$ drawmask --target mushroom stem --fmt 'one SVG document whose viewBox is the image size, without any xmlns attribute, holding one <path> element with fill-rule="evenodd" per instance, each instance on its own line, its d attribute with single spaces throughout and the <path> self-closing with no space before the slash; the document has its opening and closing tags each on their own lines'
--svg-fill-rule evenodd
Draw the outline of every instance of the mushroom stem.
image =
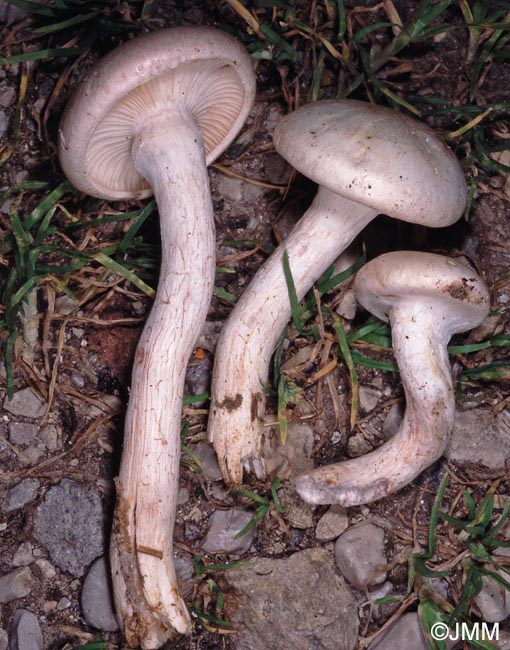
<svg viewBox="0 0 510 650">
<path fill-rule="evenodd" d="M 447 353 L 447 344 L 452 332 L 442 328 L 434 305 L 410 303 L 403 300 L 389 312 L 394 352 L 399 368 L 406 399 L 406 408 L 403 420 L 395 436 L 376 450 L 360 457 L 313 470 L 296 478 L 296 490 L 305 501 L 315 504 L 339 504 L 346 506 L 365 504 L 382 498 L 404 487 L 443 454 L 453 427 L 455 408 L 450 366 Z"/>
<path fill-rule="evenodd" d="M 118 482 L 118 496 L 111 547 L 111 557 L 116 605 L 130 646 L 142 645 L 144 649 L 157 648 L 177 633 L 188 633 L 190 629 L 189 614 L 180 596 L 174 568 L 172 538 L 175 516 L 179 469 L 181 416 L 186 366 L 206 317 L 212 292 L 215 269 L 215 244 L 213 212 L 202 137 L 191 117 L 177 107 L 160 117 L 148 121 L 135 138 L 132 152 L 136 169 L 147 179 L 154 191 L 160 215 L 162 250 L 160 277 L 155 301 L 136 351 L 129 404 L 126 417 L 124 448 Z"/>
<path fill-rule="evenodd" d="M 356 236 L 377 214 L 375 210 L 344 198 L 321 186 L 312 204 L 288 237 L 276 250 L 258 271 L 231 314 L 217 344 L 212 381 L 212 393 L 208 429 L 209 439 L 214 443 L 223 477 L 227 483 L 242 483 L 243 463 L 248 464 L 261 477 L 264 473 L 263 460 L 260 456 L 265 408 L 265 387 L 268 377 L 270 359 L 280 335 L 291 314 L 288 289 L 283 270 L 282 255 L 287 251 L 298 299 L 302 298 L 312 285 L 327 269 Z"/>
</svg>

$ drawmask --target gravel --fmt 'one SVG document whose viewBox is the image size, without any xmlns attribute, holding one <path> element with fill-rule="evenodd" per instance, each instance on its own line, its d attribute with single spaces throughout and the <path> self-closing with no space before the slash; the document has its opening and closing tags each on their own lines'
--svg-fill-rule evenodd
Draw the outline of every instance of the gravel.
<svg viewBox="0 0 510 650">
<path fill-rule="evenodd" d="M 6 512 L 11 512 L 21 508 L 35 499 L 41 484 L 38 479 L 32 478 L 28 478 L 19 482 L 8 490 L 3 503 L 3 510 Z"/>
<path fill-rule="evenodd" d="M 43 650 L 44 645 L 44 641 L 41 629 L 37 617 L 30 611 L 23 609 L 18 609 L 14 615 L 9 630 L 9 650 Z"/>
<path fill-rule="evenodd" d="M 255 536 L 255 529 L 252 529 L 242 536 L 237 539 L 235 537 L 248 523 L 254 514 L 245 510 L 233 509 L 231 510 L 218 510 L 213 512 L 210 518 L 208 531 L 200 547 L 208 553 L 226 553 L 240 555 L 248 551 Z"/>
<path fill-rule="evenodd" d="M 46 410 L 46 405 L 36 394 L 31 388 L 24 388 L 14 393 L 12 400 L 5 398 L 3 404 L 4 409 L 13 415 L 31 418 L 39 418 L 43 416 Z"/>
<path fill-rule="evenodd" d="M 115 631 L 119 629 L 117 621 L 114 612 L 112 590 L 110 578 L 110 570 L 105 556 L 97 559 L 90 568 L 84 580 L 81 597 L 81 606 L 84 617 L 91 626 L 103 631 Z"/>
</svg>

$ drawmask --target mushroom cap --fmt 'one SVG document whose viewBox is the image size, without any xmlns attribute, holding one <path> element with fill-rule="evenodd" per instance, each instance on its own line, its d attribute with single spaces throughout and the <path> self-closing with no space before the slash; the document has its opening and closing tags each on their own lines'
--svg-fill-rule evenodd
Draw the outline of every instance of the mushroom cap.
<svg viewBox="0 0 510 650">
<path fill-rule="evenodd" d="M 206 27 L 176 27 L 146 34 L 122 45 L 103 58 L 78 88 L 68 104 L 60 125 L 58 146 L 61 165 L 69 180 L 80 190 L 96 197 L 109 199 L 142 198 L 153 194 L 150 186 L 134 168 L 131 153 L 133 136 L 149 118 L 171 106 L 191 113 L 203 137 L 208 165 L 214 161 L 231 143 L 243 125 L 253 104 L 255 92 L 255 80 L 250 58 L 241 44 L 231 36 L 217 29 Z"/>
<path fill-rule="evenodd" d="M 392 109 L 354 100 L 325 100 L 306 105 L 284 117 L 275 129 L 274 142 L 276 150 L 299 171 L 317 183 L 344 197 L 368 206 L 380 213 L 407 221 L 434 227 L 446 226 L 455 222 L 463 213 L 467 198 L 467 187 L 459 163 L 453 154 L 430 128 Z"/>
<path fill-rule="evenodd" d="M 490 303 L 489 294 L 482 280 L 472 268 L 459 260 L 437 254 L 411 251 L 398 251 L 384 254 L 367 263 L 357 274 L 354 283 L 354 289 L 358 300 L 363 307 L 383 321 L 389 321 L 389 315 L 392 309 L 398 309 L 399 304 L 417 301 L 430 307 L 439 327 L 446 318 L 448 330 L 452 333 L 466 331 L 479 325 L 488 314 Z"/>
</svg>

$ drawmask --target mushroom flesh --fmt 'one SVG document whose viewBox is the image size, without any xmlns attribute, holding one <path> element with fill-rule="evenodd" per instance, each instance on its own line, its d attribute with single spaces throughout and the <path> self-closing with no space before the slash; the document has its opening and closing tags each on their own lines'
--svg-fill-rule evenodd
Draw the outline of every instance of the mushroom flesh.
<svg viewBox="0 0 510 650">
<path fill-rule="evenodd" d="M 190 616 L 180 595 L 174 569 L 172 536 L 175 516 L 180 455 L 180 429 L 185 370 L 194 345 L 204 323 L 211 297 L 215 270 L 215 231 L 207 168 L 230 144 L 244 123 L 253 104 L 255 85 L 251 62 L 245 50 L 234 38 L 216 29 L 204 27 L 179 27 L 151 33 L 128 42 L 106 56 L 92 71 L 68 104 L 59 131 L 59 156 L 64 171 L 76 188 L 96 197 L 112 200 L 147 197 L 153 192 L 159 209 L 162 248 L 160 274 L 156 297 L 136 351 L 129 404 L 126 417 L 123 455 L 117 485 L 117 499 L 111 544 L 111 557 L 115 605 L 129 645 L 156 649 L 178 633 L 190 632 Z"/>
<path fill-rule="evenodd" d="M 264 476 L 264 463 L 261 454 L 265 408 L 265 386 L 268 380 L 270 358 L 291 312 L 282 262 L 283 252 L 287 252 L 298 299 L 303 296 L 364 227 L 380 212 L 402 220 L 434 227 L 451 225 L 462 215 L 466 203 L 467 191 L 460 165 L 452 153 L 429 128 L 393 110 L 354 100 L 324 100 L 305 106 L 286 116 L 275 129 L 274 140 L 276 150 L 302 173 L 320 185 L 312 204 L 288 237 L 274 252 L 259 270 L 233 310 L 219 339 L 215 355 L 208 434 L 215 447 L 223 477 L 227 483 L 240 483 L 243 476 L 243 465 Z"/>
<path fill-rule="evenodd" d="M 481 279 L 471 268 L 459 260 L 435 254 L 405 251 L 384 254 L 365 265 L 357 274 L 354 287 L 358 301 L 372 314 L 391 324 L 393 347 L 406 397 L 406 410 L 401 424 L 395 436 L 374 451 L 360 457 L 322 467 L 298 476 L 295 481 L 297 491 L 305 501 L 315 504 L 339 504 L 351 506 L 372 502 L 394 493 L 409 483 L 443 454 L 454 424 L 455 402 L 447 345 L 453 334 L 469 330 L 481 324 L 489 312 L 489 295 Z"/>
</svg>

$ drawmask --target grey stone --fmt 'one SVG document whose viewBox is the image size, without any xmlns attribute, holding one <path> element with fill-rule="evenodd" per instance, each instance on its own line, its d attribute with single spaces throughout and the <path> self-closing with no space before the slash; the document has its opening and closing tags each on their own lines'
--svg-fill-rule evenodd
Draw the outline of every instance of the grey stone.
<svg viewBox="0 0 510 650">
<path fill-rule="evenodd" d="M 3 408 L 10 413 L 16 416 L 21 416 L 31 418 L 38 418 L 43 416 L 46 410 L 46 405 L 36 394 L 30 387 L 14 392 L 12 400 L 10 400 L 6 397 L 3 403 Z"/>
<path fill-rule="evenodd" d="M 0 603 L 6 603 L 26 596 L 30 593 L 33 586 L 34 580 L 31 570 L 27 567 L 21 567 L 23 568 L 18 568 L 0 577 Z"/>
<path fill-rule="evenodd" d="M 367 413 L 371 412 L 377 406 L 382 395 L 382 392 L 378 389 L 371 386 L 361 385 L 359 388 L 359 403 L 361 410 Z"/>
<path fill-rule="evenodd" d="M 194 582 L 195 570 L 193 564 L 190 560 L 174 555 L 174 565 L 178 582 L 180 589 L 180 591 L 184 598 L 191 594 L 194 586 Z"/>
<path fill-rule="evenodd" d="M 23 542 L 18 548 L 15 553 L 12 561 L 12 565 L 18 567 L 23 566 L 27 566 L 32 563 L 35 559 L 32 552 L 32 545 L 28 542 Z"/>
<path fill-rule="evenodd" d="M 315 506 L 304 502 L 290 486 L 286 486 L 278 491 L 278 495 L 282 504 L 285 508 L 284 518 L 292 527 L 302 530 L 313 527 L 314 523 L 314 519 L 313 515 L 315 510 Z"/>
<path fill-rule="evenodd" d="M 413 613 L 406 613 L 370 644 L 369 650 L 394 650 L 408 648 L 414 650 L 428 650 L 428 646 L 423 635 L 417 614 Z"/>
<path fill-rule="evenodd" d="M 9 641 L 7 631 L 2 628 L 0 628 L 0 650 L 8 650 L 8 643 Z"/>
<path fill-rule="evenodd" d="M 510 616 L 510 592 L 500 585 L 494 580 L 488 576 L 482 576 L 482 582 L 483 586 L 481 592 L 475 597 L 474 601 L 480 612 L 482 620 L 486 622 L 500 622 L 506 619 Z M 502 578 L 508 580 L 508 575 L 502 571 L 498 571 Z"/>
<path fill-rule="evenodd" d="M 28 478 L 21 481 L 9 489 L 4 499 L 3 510 L 6 512 L 10 512 L 21 508 L 35 499 L 40 486 L 39 480 L 34 478 Z"/>
<path fill-rule="evenodd" d="M 224 325 L 223 321 L 206 321 L 199 337 L 196 343 L 197 347 L 201 347 L 210 352 L 214 353 L 218 339 Z"/>
<path fill-rule="evenodd" d="M 16 98 L 16 90 L 11 86 L 4 81 L 0 86 L 0 108 L 7 108 L 11 106 L 15 102 Z"/>
<path fill-rule="evenodd" d="M 9 425 L 9 439 L 13 444 L 24 445 L 30 444 L 37 436 L 39 430 L 38 426 L 30 423 L 18 422 L 11 422 Z"/>
<path fill-rule="evenodd" d="M 211 481 L 218 481 L 222 479 L 221 471 L 220 471 L 215 452 L 211 444 L 205 441 L 201 441 L 197 445 L 193 446 L 192 451 L 197 457 L 204 472 L 206 478 Z"/>
<path fill-rule="evenodd" d="M 348 586 L 335 569 L 333 558 L 327 550 L 320 548 L 311 548 L 282 559 L 256 558 L 249 566 L 230 570 L 223 575 L 233 591 L 232 615 L 229 610 L 229 595 L 226 599 L 226 610 L 235 628 L 239 630 L 239 637 L 235 648 L 241 650 L 351 650 L 357 645 L 359 625 L 356 602 Z"/>
<path fill-rule="evenodd" d="M 386 578 L 386 572 L 384 568 L 387 563 L 384 550 L 384 530 L 370 522 L 348 528 L 335 542 L 335 553 L 337 564 L 343 576 L 353 585 L 363 590 L 366 585 L 372 586 L 382 583 Z"/>
<path fill-rule="evenodd" d="M 214 511 L 211 516 L 209 522 L 209 529 L 200 547 L 208 553 L 218 553 L 241 554 L 245 553 L 250 547 L 255 535 L 255 529 L 252 529 L 238 539 L 234 538 L 248 523 L 251 519 L 254 513 L 243 510 L 233 509 L 232 510 Z"/>
<path fill-rule="evenodd" d="M 296 475 L 312 469 L 314 465 L 312 457 L 314 442 L 314 434 L 313 430 L 309 424 L 301 424 L 288 422 L 287 439 L 285 445 L 282 445 L 279 440 L 279 436 L 275 436 L 272 440 L 271 447 L 264 450 L 264 460 L 266 472 L 272 476 L 277 476 L 281 479 L 289 479 Z"/>
<path fill-rule="evenodd" d="M 456 413 L 454 429 L 445 453 L 445 457 L 460 464 L 480 464 L 496 471 L 504 471 L 510 455 L 510 411 L 503 411 L 498 413 L 486 408 L 478 408 L 474 409 L 464 410 L 457 409 Z"/>
<path fill-rule="evenodd" d="M 95 559 L 103 553 L 105 546 L 103 512 L 100 494 L 95 487 L 82 485 L 69 479 L 63 479 L 61 483 L 49 489 L 44 501 L 37 509 L 34 521 L 34 536 L 49 552 L 52 562 L 60 568 L 78 577 L 83 575 L 85 568 Z"/>
<path fill-rule="evenodd" d="M 110 572 L 105 555 L 95 561 L 90 568 L 84 580 L 81 596 L 81 607 L 84 617 L 91 626 L 104 631 L 115 631 L 119 629 L 117 621 L 115 616 L 113 603 L 112 588 L 110 580 Z"/>
<path fill-rule="evenodd" d="M 393 403 L 389 410 L 383 423 L 382 432 L 386 438 L 390 438 L 398 432 L 405 410 L 405 404 L 400 400 Z"/>
<path fill-rule="evenodd" d="M 339 505 L 333 505 L 328 510 L 321 518 L 317 524 L 316 529 L 316 539 L 320 541 L 328 541 L 336 539 L 339 535 L 343 533 L 348 526 L 348 518 L 346 509 Z"/>
<path fill-rule="evenodd" d="M 4 137 L 6 134 L 8 130 L 9 124 L 9 119 L 5 111 L 0 111 L 0 139 Z"/>
<path fill-rule="evenodd" d="M 211 369 L 211 360 L 206 354 L 201 358 L 193 358 L 190 362 L 186 370 L 186 383 L 189 388 L 192 395 L 199 395 L 208 391 L 210 383 Z M 201 400 L 192 404 L 199 408 L 205 404 L 207 400 Z"/>
<path fill-rule="evenodd" d="M 44 644 L 43 635 L 37 617 L 31 611 L 20 609 L 15 612 L 9 628 L 9 650 L 43 650 Z"/>
</svg>

